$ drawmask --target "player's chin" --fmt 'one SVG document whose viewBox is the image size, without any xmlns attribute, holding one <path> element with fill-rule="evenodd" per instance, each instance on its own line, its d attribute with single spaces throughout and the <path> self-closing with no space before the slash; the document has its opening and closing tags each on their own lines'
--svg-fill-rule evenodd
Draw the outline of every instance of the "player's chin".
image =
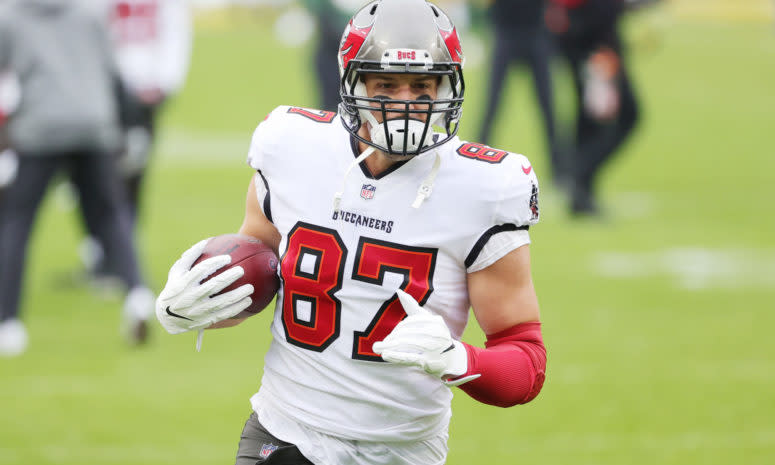
<svg viewBox="0 0 775 465">
<path fill-rule="evenodd" d="M 406 155 L 392 154 L 388 153 L 384 153 L 384 155 L 388 160 L 396 162 L 403 161 L 407 160 L 408 157 Z"/>
</svg>

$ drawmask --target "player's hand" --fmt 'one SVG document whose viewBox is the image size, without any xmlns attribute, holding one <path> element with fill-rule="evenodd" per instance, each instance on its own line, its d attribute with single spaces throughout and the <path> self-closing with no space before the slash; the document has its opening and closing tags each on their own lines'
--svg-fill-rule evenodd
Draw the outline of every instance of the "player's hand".
<svg viewBox="0 0 775 465">
<path fill-rule="evenodd" d="M 156 105 L 162 102 L 165 96 L 163 91 L 156 87 L 149 87 L 141 90 L 136 94 L 138 99 L 143 103 L 147 105 Z"/>
<path fill-rule="evenodd" d="M 432 313 L 420 306 L 413 297 L 401 290 L 397 290 L 397 295 L 408 316 L 398 324 L 384 340 L 374 343 L 373 350 L 382 357 L 385 361 L 398 364 L 418 366 L 427 372 L 443 379 L 446 384 L 455 386 L 479 377 L 480 375 L 467 376 L 460 379 L 453 379 L 466 373 L 468 368 L 468 358 L 465 346 L 459 341 L 453 339 L 442 317 Z"/>
<path fill-rule="evenodd" d="M 191 266 L 201 254 L 208 240 L 204 239 L 184 252 L 170 269 L 167 283 L 156 300 L 156 315 L 162 326 L 172 335 L 192 330 L 203 329 L 215 323 L 237 315 L 251 304 L 252 285 L 246 284 L 223 294 L 215 295 L 241 277 L 244 273 L 243 267 L 235 266 L 204 282 L 200 282 L 232 261 L 230 255 L 220 255 L 204 260 L 193 267 Z"/>
<path fill-rule="evenodd" d="M 12 149 L 9 148 L 4 150 L 0 150 L 0 188 L 6 187 L 12 183 L 16 177 L 19 163 L 18 156 Z M 1 141 L 0 145 L 2 145 Z"/>
</svg>

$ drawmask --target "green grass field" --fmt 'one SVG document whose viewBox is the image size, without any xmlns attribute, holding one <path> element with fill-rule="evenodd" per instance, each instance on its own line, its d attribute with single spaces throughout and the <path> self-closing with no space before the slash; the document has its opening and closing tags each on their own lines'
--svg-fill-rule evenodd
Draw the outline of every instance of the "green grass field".
<svg viewBox="0 0 775 465">
<path fill-rule="evenodd" d="M 534 274 L 549 355 L 548 379 L 541 395 L 530 405 L 507 409 L 484 406 L 456 391 L 448 464 L 707 465 L 775 464 L 775 207 L 775 26 L 772 19 L 724 21 L 667 14 L 659 20 L 645 13 L 629 19 L 627 35 L 632 41 L 632 67 L 644 112 L 637 134 L 607 169 L 602 187 L 606 221 L 575 221 L 567 215 L 565 201 L 548 181 L 542 185 L 542 223 L 531 230 Z M 151 344 L 138 350 L 127 347 L 119 337 L 120 297 L 99 294 L 67 277 L 79 266 L 76 250 L 81 235 L 78 219 L 61 194 L 47 197 L 31 243 L 22 311 L 31 336 L 29 352 L 16 359 L 0 359 L 0 465 L 232 464 L 243 422 L 249 414 L 248 398 L 257 389 L 268 338 L 269 311 L 236 328 L 207 333 L 201 354 L 194 351 L 194 335 L 169 336 L 154 324 Z M 245 190 L 253 172 L 243 163 L 253 127 L 277 104 L 315 105 L 314 83 L 307 75 L 309 50 L 286 48 L 274 41 L 270 17 L 237 13 L 199 23 L 190 77 L 185 90 L 168 106 L 150 178 L 139 240 L 144 269 L 155 291 L 164 285 L 167 270 L 182 250 L 203 237 L 235 231 L 241 223 Z M 514 74 L 505 97 L 512 109 L 501 108 L 495 145 L 528 154 L 540 175 L 548 169 L 528 78 Z M 467 103 L 461 136 L 475 138 L 485 90 L 485 67 L 469 69 Z M 482 345 L 482 333 L 472 323 L 465 339 Z M 568 103 L 567 82 L 559 79 L 559 105 Z"/>
</svg>

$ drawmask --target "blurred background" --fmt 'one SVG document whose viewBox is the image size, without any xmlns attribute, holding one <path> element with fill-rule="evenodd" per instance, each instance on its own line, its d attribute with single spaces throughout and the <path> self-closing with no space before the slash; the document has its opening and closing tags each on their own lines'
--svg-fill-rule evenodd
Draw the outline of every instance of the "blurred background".
<svg viewBox="0 0 775 465">
<path fill-rule="evenodd" d="M 487 144 L 529 156 L 541 182 L 541 223 L 531 230 L 534 280 L 541 306 L 548 357 L 547 381 L 541 395 L 529 405 L 506 409 L 485 406 L 455 392 L 448 464 L 775 464 L 775 207 L 775 4 L 769 0 L 665 0 L 626 11 L 621 18 L 621 38 L 627 49 L 627 70 L 638 101 L 638 124 L 601 173 L 597 186 L 598 213 L 575 215 L 562 184 L 555 182 L 540 110 L 527 67 L 510 67 Z M 271 309 L 238 327 L 206 334 L 201 354 L 194 351 L 194 335 L 169 336 L 152 320 L 147 343 L 136 348 L 119 337 L 123 294 L 76 277 L 83 263 L 79 251 L 84 235 L 71 189 L 49 188 L 30 240 L 21 316 L 29 333 L 29 348 L 20 356 L 0 359 L 0 464 L 192 464 L 232 463 L 241 430 L 250 410 L 248 398 L 258 389 Z M 276 105 L 322 106 L 315 57 L 321 29 L 312 3 L 287 0 L 192 1 L 192 45 L 185 83 L 160 109 L 136 232 L 138 256 L 149 287 L 156 293 L 163 287 L 169 267 L 183 250 L 204 237 L 236 231 L 242 222 L 245 193 L 253 171 L 244 163 L 253 129 Z M 485 113 L 494 42 L 487 2 L 437 1 L 457 22 L 466 59 L 466 103 L 459 136 L 476 142 Z M 558 138 L 571 138 L 578 104 L 568 64 L 557 55 L 550 58 Z M 484 338 L 473 323 L 464 338 L 481 346 Z M 355 8 L 350 0 L 334 2 L 342 9 Z"/>
</svg>

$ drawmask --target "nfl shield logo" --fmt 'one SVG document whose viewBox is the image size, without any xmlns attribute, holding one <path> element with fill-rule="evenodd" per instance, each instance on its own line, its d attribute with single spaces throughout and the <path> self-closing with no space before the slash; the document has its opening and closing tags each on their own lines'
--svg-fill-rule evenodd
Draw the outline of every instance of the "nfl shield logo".
<svg viewBox="0 0 775 465">
<path fill-rule="evenodd" d="M 368 200 L 373 198 L 375 193 L 376 187 L 370 184 L 364 184 L 362 187 L 360 196 L 364 199 Z"/>
<path fill-rule="evenodd" d="M 277 449 L 278 449 L 278 446 L 273 444 L 263 444 L 261 449 L 260 452 L 260 457 L 265 458 L 266 458 L 273 452 Z"/>
</svg>

